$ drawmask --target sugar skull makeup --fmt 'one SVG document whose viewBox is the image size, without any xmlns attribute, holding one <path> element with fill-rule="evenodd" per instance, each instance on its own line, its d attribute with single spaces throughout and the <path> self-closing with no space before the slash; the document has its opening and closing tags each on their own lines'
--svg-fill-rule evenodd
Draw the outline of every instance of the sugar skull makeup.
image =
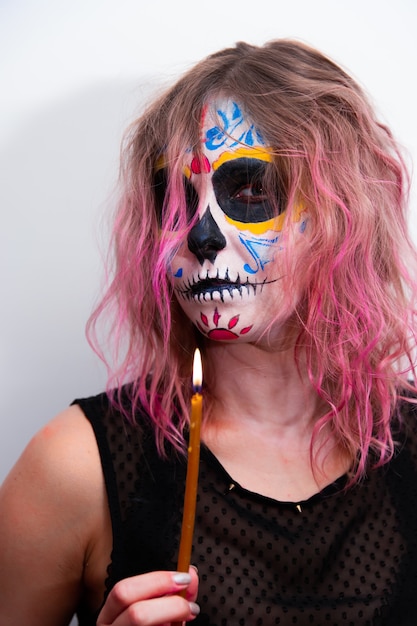
<svg viewBox="0 0 417 626">
<path fill-rule="evenodd" d="M 280 275 L 279 264 L 274 262 L 283 245 L 281 235 L 286 201 L 284 197 L 276 198 L 273 204 L 264 189 L 263 183 L 268 167 L 272 167 L 272 155 L 260 132 L 243 114 L 239 105 L 231 100 L 216 102 L 216 116 L 209 106 L 202 119 L 202 158 L 186 154 L 184 165 L 187 210 L 190 217 L 198 211 L 199 219 L 173 259 L 171 268 L 176 296 L 182 308 L 203 334 L 211 339 L 223 341 L 257 341 L 275 316 L 282 298 L 279 287 Z M 298 236 L 304 231 L 306 223 L 305 211 L 299 210 L 295 218 Z"/>
</svg>

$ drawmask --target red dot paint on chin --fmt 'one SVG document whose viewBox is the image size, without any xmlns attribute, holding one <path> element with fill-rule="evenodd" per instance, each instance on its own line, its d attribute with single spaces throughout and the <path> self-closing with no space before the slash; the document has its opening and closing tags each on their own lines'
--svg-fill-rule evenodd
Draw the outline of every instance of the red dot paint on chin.
<svg viewBox="0 0 417 626">
<path fill-rule="evenodd" d="M 209 330 L 208 336 L 211 340 L 212 339 L 220 341 L 229 340 L 233 340 L 238 338 L 238 335 L 226 329 L 214 329 L 210 331 Z"/>
</svg>

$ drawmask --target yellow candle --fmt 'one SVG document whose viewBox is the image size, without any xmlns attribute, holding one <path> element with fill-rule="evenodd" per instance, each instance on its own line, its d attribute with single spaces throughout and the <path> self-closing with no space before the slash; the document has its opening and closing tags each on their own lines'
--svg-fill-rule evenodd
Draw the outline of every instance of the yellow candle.
<svg viewBox="0 0 417 626">
<path fill-rule="evenodd" d="M 200 433 L 202 414 L 202 394 L 200 393 L 202 385 L 202 368 L 200 351 L 197 348 L 194 355 L 193 374 L 193 386 L 195 392 L 191 399 L 191 408 L 189 438 L 187 469 L 185 491 L 183 516 L 177 570 L 187 573 L 190 565 L 195 516 L 197 491 L 198 487 L 198 482 L 200 451 Z"/>
<path fill-rule="evenodd" d="M 195 517 L 199 470 L 200 448 L 200 434 L 202 415 L 202 396 L 201 392 L 202 382 L 202 367 L 200 351 L 197 348 L 194 354 L 193 371 L 193 383 L 194 393 L 191 399 L 191 407 L 189 437 L 187 469 L 184 499 L 184 504 L 179 551 L 178 557 L 177 570 L 181 572 L 188 572 L 190 566 Z M 171 626 L 182 626 L 182 622 L 174 622 Z M 187 591 L 185 590 L 179 594 L 185 597 Z"/>
</svg>

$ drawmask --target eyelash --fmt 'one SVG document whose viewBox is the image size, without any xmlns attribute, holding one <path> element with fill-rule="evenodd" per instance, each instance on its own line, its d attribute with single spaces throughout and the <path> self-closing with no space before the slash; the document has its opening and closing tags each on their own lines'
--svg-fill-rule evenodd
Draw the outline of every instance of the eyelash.
<svg viewBox="0 0 417 626">
<path fill-rule="evenodd" d="M 232 199 L 239 200 L 243 200 L 249 204 L 253 202 L 258 202 L 267 200 L 267 196 L 264 190 L 260 181 L 254 181 L 248 183 L 244 185 L 236 192 L 229 197 Z M 245 193 L 245 191 L 252 191 L 252 194 Z"/>
</svg>

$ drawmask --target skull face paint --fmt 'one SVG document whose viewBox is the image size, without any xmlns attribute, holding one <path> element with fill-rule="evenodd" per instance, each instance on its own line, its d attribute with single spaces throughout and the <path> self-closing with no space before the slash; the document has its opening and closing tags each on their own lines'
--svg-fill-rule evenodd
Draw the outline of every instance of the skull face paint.
<svg viewBox="0 0 417 626">
<path fill-rule="evenodd" d="M 278 216 L 263 188 L 263 178 L 273 158 L 260 133 L 246 118 L 237 103 L 228 100 L 215 103 L 217 116 L 212 115 L 208 107 L 202 121 L 202 159 L 191 154 L 185 157 L 184 168 L 186 180 L 188 212 L 199 210 L 199 218 L 171 262 L 175 294 L 183 310 L 205 336 L 221 341 L 257 341 L 274 318 L 283 300 L 279 287 L 280 271 L 276 258 L 282 248 L 281 231 L 284 218 L 284 203 Z M 299 210 L 295 218 L 298 236 L 305 230 L 306 212 Z"/>
</svg>

